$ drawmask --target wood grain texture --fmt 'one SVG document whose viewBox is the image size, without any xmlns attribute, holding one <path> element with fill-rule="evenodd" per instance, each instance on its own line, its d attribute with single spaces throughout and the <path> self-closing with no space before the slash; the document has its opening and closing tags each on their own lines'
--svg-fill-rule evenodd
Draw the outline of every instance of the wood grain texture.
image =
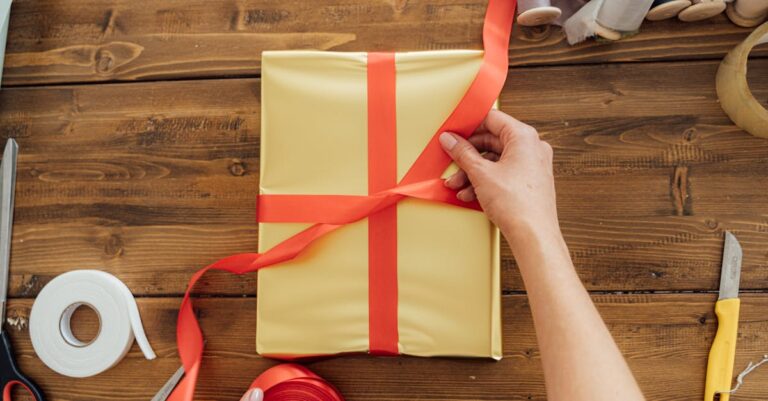
<svg viewBox="0 0 768 401">
<path fill-rule="evenodd" d="M 11 299 L 7 322 L 22 369 L 41 384 L 52 401 L 148 400 L 179 365 L 175 342 L 175 324 L 180 298 L 193 271 L 226 255 L 256 250 L 255 200 L 259 176 L 260 55 L 263 50 L 306 49 L 369 51 L 480 48 L 482 19 L 487 0 L 286 0 L 14 0 L 0 102 L 0 139 L 14 137 L 21 144 L 10 281 Z M 500 100 L 502 109 L 535 126 L 554 148 L 560 222 L 579 274 L 588 289 L 607 292 L 683 291 L 696 293 L 592 295 L 650 401 L 701 400 L 707 354 L 717 326 L 713 310 L 718 285 L 724 230 L 734 231 L 744 247 L 743 295 L 736 371 L 768 351 L 768 174 L 768 144 L 735 128 L 717 104 L 713 78 L 720 58 L 749 33 L 721 16 L 697 23 L 645 22 L 641 34 L 612 44 L 590 41 L 571 48 L 559 28 L 515 28 L 509 54 L 510 74 Z M 349 400 L 546 400 L 538 348 L 521 281 L 509 248 L 502 246 L 504 358 L 501 362 L 459 359 L 343 357 L 310 362 L 308 366 L 340 387 Z M 56 275 L 76 268 L 104 269 L 123 279 L 138 297 L 144 324 L 159 359 L 146 362 L 136 345 L 118 367 L 90 379 L 70 379 L 55 374 L 36 358 L 26 329 L 33 297 Z M 238 277 L 213 271 L 195 289 L 205 296 L 195 302 L 208 342 L 198 400 L 237 400 L 252 378 L 275 362 L 254 355 L 256 275 Z M 768 47 L 757 48 L 749 67 L 751 86 L 758 100 L 768 105 Z M 734 400 L 768 400 L 768 371 L 757 370 Z M 77 334 L 97 332 L 94 315 L 76 315 Z"/>
<path fill-rule="evenodd" d="M 255 201 L 259 168 L 259 80 L 237 79 L 7 89 L 0 92 L 0 137 L 16 137 L 21 146 L 12 262 L 11 295 L 31 298 L 53 276 L 75 268 L 103 268 L 121 277 L 137 295 L 181 295 L 191 272 L 224 256 L 256 249 Z M 768 238 L 768 143 L 736 129 L 719 108 L 713 85 L 717 62 L 690 63 L 652 63 L 513 69 L 500 101 L 503 109 L 536 126 L 555 150 L 555 167 L 561 223 L 582 279 L 593 290 L 713 290 L 717 289 L 723 230 L 734 230 L 745 246 L 744 289 L 768 289 L 766 242 Z M 212 272 L 197 289 L 203 294 L 255 294 L 254 274 L 242 278 Z M 519 291 L 523 288 L 509 250 L 503 248 L 504 290 Z M 751 80 L 755 88 L 766 88 L 768 76 L 757 73 Z M 767 60 L 754 60 L 755 71 L 768 67 Z M 768 99 L 766 89 L 755 89 L 757 98 Z"/>
<path fill-rule="evenodd" d="M 499 362 L 484 360 L 410 357 L 382 358 L 358 356 L 320 360 L 309 363 L 309 367 L 338 386 L 349 401 L 419 399 L 448 400 L 546 400 L 538 350 L 529 310 L 524 295 L 504 296 L 504 359 Z M 628 361 L 648 399 L 658 401 L 690 401 L 702 399 L 707 355 L 716 329 L 713 294 L 680 294 L 676 295 L 598 295 L 593 298 Z M 55 374 L 34 357 L 26 327 L 11 331 L 21 367 L 46 389 L 51 401 L 76 400 L 103 401 L 111 400 L 142 401 L 148 400 L 180 364 L 175 351 L 174 321 L 180 300 L 176 298 L 140 299 L 139 304 L 149 338 L 158 354 L 158 360 L 146 361 L 136 345 L 118 366 L 100 375 L 85 379 L 69 379 Z M 209 335 L 197 400 L 236 400 L 255 376 L 275 362 L 258 357 L 254 352 L 255 298 L 209 298 L 195 301 L 203 328 Z M 768 296 L 764 294 L 743 296 L 735 369 L 740 370 L 748 361 L 758 359 L 768 348 Z M 738 395 L 738 400 L 765 400 L 768 396 L 768 372 L 759 370 L 749 377 Z M 10 305 L 11 316 L 27 319 L 31 300 L 20 300 Z M 80 320 L 75 327 L 92 326 L 97 322 Z"/>
<path fill-rule="evenodd" d="M 310 49 L 345 51 L 405 51 L 416 50 L 481 48 L 481 24 L 487 0 L 369 0 L 353 2 L 333 0 L 272 2 L 264 0 L 75 0 L 64 2 L 56 0 L 18 0 L 13 3 L 3 81 L 4 86 L 57 83 L 115 81 L 201 77 L 256 76 L 260 71 L 260 53 L 265 50 Z M 718 59 L 745 37 L 750 30 L 734 26 L 722 15 L 710 20 L 687 24 L 675 20 L 645 23 L 641 34 L 613 44 L 591 41 L 572 47 L 567 44 L 560 28 L 515 28 L 510 52 L 510 64 L 515 66 L 693 59 Z M 768 50 L 757 49 L 756 56 L 766 56 Z"/>
</svg>

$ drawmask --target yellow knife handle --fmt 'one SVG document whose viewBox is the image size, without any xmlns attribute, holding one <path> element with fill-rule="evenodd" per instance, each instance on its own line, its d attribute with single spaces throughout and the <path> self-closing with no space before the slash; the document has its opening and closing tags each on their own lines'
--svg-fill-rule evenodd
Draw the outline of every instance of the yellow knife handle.
<svg viewBox="0 0 768 401">
<path fill-rule="evenodd" d="M 739 320 L 740 299 L 734 298 L 716 301 L 715 310 L 718 320 L 718 327 L 709 355 L 707 370 L 705 390 L 705 401 L 713 401 L 716 393 L 720 393 L 720 401 L 728 401 L 730 394 L 724 392 L 728 392 L 731 388 Z"/>
</svg>

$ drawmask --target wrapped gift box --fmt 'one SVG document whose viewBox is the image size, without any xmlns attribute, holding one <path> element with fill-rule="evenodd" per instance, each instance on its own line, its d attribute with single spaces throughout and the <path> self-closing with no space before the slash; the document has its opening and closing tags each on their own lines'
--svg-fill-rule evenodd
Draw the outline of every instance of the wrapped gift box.
<svg viewBox="0 0 768 401">
<path fill-rule="evenodd" d="M 499 232 L 480 211 L 409 198 L 396 203 L 396 291 L 384 292 L 396 302 L 396 353 L 421 356 L 501 357 Z M 368 54 L 309 51 L 264 52 L 262 60 L 261 194 L 308 195 L 369 195 L 369 155 L 379 150 L 369 146 Z M 264 356 L 297 357 L 372 351 L 370 331 L 376 328 L 378 316 L 371 316 L 370 299 L 381 284 L 372 279 L 369 283 L 369 246 L 378 246 L 378 241 L 369 241 L 369 218 L 341 227 L 315 242 L 295 259 L 258 272 L 257 351 Z M 433 51 L 395 54 L 396 169 L 398 182 L 463 96 L 481 66 L 482 51 Z M 264 251 L 308 227 L 311 223 L 263 223 L 259 224 L 259 252 Z"/>
</svg>

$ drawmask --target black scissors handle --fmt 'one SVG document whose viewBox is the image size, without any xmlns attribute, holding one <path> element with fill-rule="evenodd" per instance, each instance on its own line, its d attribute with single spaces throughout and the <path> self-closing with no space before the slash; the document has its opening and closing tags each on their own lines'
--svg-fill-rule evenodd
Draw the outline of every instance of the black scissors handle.
<svg viewBox="0 0 768 401">
<path fill-rule="evenodd" d="M 2 401 L 11 401 L 11 390 L 16 385 L 21 385 L 33 396 L 36 401 L 45 401 L 43 393 L 35 383 L 22 374 L 16 365 L 12 350 L 12 345 L 6 331 L 4 329 L 0 334 L 0 369 L 0 383 L 3 387 L 3 394 Z"/>
</svg>

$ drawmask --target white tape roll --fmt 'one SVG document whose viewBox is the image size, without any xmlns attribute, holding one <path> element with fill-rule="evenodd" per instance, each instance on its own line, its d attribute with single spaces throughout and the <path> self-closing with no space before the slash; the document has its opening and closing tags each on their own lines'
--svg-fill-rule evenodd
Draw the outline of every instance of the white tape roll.
<svg viewBox="0 0 768 401">
<path fill-rule="evenodd" d="M 119 362 L 129 350 L 135 338 L 147 359 L 154 359 L 155 355 L 147 339 L 142 326 L 137 305 L 128 287 L 116 277 L 104 272 L 95 270 L 77 270 L 60 275 L 47 284 L 38 295 L 33 305 L 30 318 L 30 335 L 35 352 L 46 365 L 56 372 L 69 377 L 89 377 L 100 373 L 110 368 Z M 70 327 L 70 319 L 75 310 L 83 304 L 94 309 L 99 316 L 100 324 L 100 331 L 93 340 L 86 343 L 76 338 Z"/>
</svg>

